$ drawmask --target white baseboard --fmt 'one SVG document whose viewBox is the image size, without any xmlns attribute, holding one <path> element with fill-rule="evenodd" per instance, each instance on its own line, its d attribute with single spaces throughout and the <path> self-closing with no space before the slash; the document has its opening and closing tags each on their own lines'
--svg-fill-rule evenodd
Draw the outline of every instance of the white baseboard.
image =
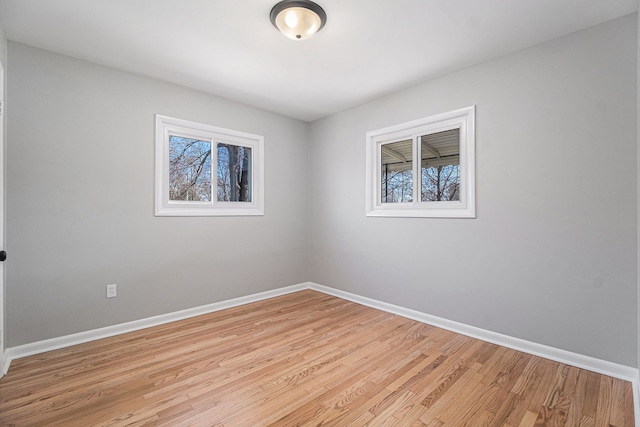
<svg viewBox="0 0 640 427">
<path fill-rule="evenodd" d="M 75 345 L 130 332 L 189 318 L 275 297 L 311 288 L 309 283 L 303 283 L 242 297 L 183 310 L 111 326 L 31 343 L 6 349 L 4 356 L 3 374 L 7 373 L 11 363 L 15 359 Z"/>
<path fill-rule="evenodd" d="M 638 369 L 544 345 L 516 338 L 457 322 L 398 306 L 332 288 L 314 283 L 310 283 L 309 287 L 314 290 L 370 307 L 454 332 L 509 348 L 594 372 L 631 382 L 633 393 L 635 425 L 640 426 L 640 370 Z"/>
<path fill-rule="evenodd" d="M 310 283 L 311 289 L 374 308 L 424 323 L 474 338 L 489 342 L 512 349 L 609 376 L 629 381 L 636 381 L 638 374 L 638 369 L 548 346 L 497 333 L 402 307 L 317 284 Z"/>
<path fill-rule="evenodd" d="M 638 369 L 548 346 L 516 338 L 446 319 L 328 287 L 315 283 L 308 282 L 220 302 L 112 326 L 8 348 L 5 353 L 5 364 L 2 371 L 6 374 L 12 360 L 57 349 L 184 319 L 275 297 L 303 290 L 310 289 L 434 326 L 502 346 L 598 373 L 632 382 L 633 387 L 636 424 L 640 426 L 640 378 Z"/>
</svg>

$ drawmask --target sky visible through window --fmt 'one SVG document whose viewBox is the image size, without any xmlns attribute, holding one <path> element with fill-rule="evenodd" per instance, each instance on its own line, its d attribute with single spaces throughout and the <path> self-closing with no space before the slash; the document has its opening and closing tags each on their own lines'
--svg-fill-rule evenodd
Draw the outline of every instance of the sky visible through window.
<svg viewBox="0 0 640 427">
<path fill-rule="evenodd" d="M 211 142 L 190 138 L 170 135 L 169 148 L 170 201 L 193 201 L 210 202 L 212 198 L 212 187 Z M 217 201 L 226 202 L 250 202 L 252 197 L 251 192 L 251 148 L 229 144 L 217 143 L 217 166 L 216 171 L 217 177 Z"/>
<path fill-rule="evenodd" d="M 169 145 L 169 154 L 170 200 L 199 201 L 211 201 L 211 142 L 176 136 L 170 136 Z"/>
<path fill-rule="evenodd" d="M 458 128 L 424 135 L 415 140 L 411 139 L 392 142 L 381 145 L 381 203 L 409 203 L 413 201 L 413 185 L 419 185 L 418 193 L 420 202 L 446 201 L 460 201 L 460 174 L 459 143 L 460 135 Z M 414 179 L 413 152 L 414 144 L 418 144 L 420 156 L 420 162 L 418 176 Z"/>
</svg>

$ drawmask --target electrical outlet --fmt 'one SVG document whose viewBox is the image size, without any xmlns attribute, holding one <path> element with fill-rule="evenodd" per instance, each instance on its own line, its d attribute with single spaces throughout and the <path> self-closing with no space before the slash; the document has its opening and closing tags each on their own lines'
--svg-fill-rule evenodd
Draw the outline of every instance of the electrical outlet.
<svg viewBox="0 0 640 427">
<path fill-rule="evenodd" d="M 116 284 L 111 284 L 106 286 L 106 297 L 109 298 L 113 298 L 117 296 L 117 291 Z"/>
</svg>

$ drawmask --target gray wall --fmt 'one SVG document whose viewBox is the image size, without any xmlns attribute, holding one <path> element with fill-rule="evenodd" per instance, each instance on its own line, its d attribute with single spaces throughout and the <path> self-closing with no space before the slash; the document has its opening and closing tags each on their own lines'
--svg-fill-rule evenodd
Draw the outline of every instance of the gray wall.
<svg viewBox="0 0 640 427">
<path fill-rule="evenodd" d="M 7 40 L 3 29 L 1 25 L 0 26 L 0 61 L 4 67 L 5 68 L 6 68 L 7 62 Z"/>
<path fill-rule="evenodd" d="M 637 223 L 637 128 L 636 99 L 637 17 L 632 15 L 446 76 L 317 121 L 310 126 L 309 177 L 310 280 L 336 288 L 493 331 L 630 366 L 637 366 Z M 476 104 L 477 168 L 477 219 L 413 219 L 365 217 L 365 131 Z"/>
<path fill-rule="evenodd" d="M 9 42 L 8 102 L 12 105 L 8 117 L 8 153 L 7 242 L 11 260 L 7 264 L 7 345 L 13 346 L 197 306 L 303 282 L 307 279 L 306 160 L 307 125 L 302 122 L 208 95 Z M 154 117 L 156 113 L 265 136 L 265 217 L 224 217 L 190 218 L 154 217 Z M 111 282 L 118 285 L 118 298 L 106 300 L 104 287 Z"/>
<path fill-rule="evenodd" d="M 341 289 L 501 333 L 631 366 L 638 365 L 638 267 L 637 20 L 633 15 L 458 72 L 326 118 L 310 125 L 212 96 L 9 42 L 7 209 L 7 345 L 13 346 L 169 312 L 311 280 Z M 365 132 L 473 104 L 477 105 L 477 220 L 370 218 L 364 217 Z M 266 163 L 266 216 L 247 218 L 157 218 L 153 216 L 154 113 L 265 135 Z M 118 298 L 105 300 L 105 284 L 118 283 Z"/>
<path fill-rule="evenodd" d="M 1 25 L 0 26 L 0 62 L 5 71 L 3 81 L 0 82 L 3 86 L 3 92 L 6 96 L 7 90 L 7 40 Z M 7 137 L 7 116 L 5 113 L 1 118 L 3 122 L 3 135 L 2 142 L 0 149 L 5 154 L 6 141 Z M 0 332 L 2 335 L 0 339 L 5 350 L 6 346 L 6 310 L 0 310 L 3 317 L 3 324 L 4 328 L 0 328 Z M 6 305 L 6 272 L 3 266 L 1 269 L 5 286 L 2 287 L 3 304 Z M 4 191 L 6 182 L 6 154 L 3 157 L 3 166 L 1 186 L 2 185 Z M 2 240 L 0 242 L 1 249 L 5 248 L 4 236 L 2 236 Z M 2 219 L 4 228 L 6 230 L 6 216 Z M 6 190 L 2 195 L 6 197 Z"/>
<path fill-rule="evenodd" d="M 637 141 L 638 145 L 637 162 L 638 204 L 638 226 L 637 235 L 639 248 L 638 255 L 638 298 L 637 302 L 638 312 L 638 334 L 636 338 L 638 349 L 638 361 L 637 366 L 640 367 L 640 13 L 636 13 L 638 25 L 637 38 L 637 82 L 638 86 L 636 99 L 637 103 Z"/>
</svg>

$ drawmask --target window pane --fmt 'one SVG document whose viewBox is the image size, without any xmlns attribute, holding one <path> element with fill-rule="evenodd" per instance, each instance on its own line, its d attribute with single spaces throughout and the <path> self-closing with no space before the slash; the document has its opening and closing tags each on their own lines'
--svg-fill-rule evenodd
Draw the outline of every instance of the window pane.
<svg viewBox="0 0 640 427">
<path fill-rule="evenodd" d="M 175 136 L 170 136 L 169 141 L 169 186 L 170 200 L 201 201 L 211 201 L 211 142 Z"/>
<path fill-rule="evenodd" d="M 251 148 L 242 146 L 218 143 L 218 165 L 217 172 L 218 188 L 217 201 L 244 202 L 251 202 L 252 195 L 251 188 Z"/>
<path fill-rule="evenodd" d="M 421 201 L 460 201 L 460 162 L 459 157 L 460 129 L 451 130 L 420 136 L 421 146 Z"/>
<path fill-rule="evenodd" d="M 381 146 L 381 203 L 397 203 L 410 202 L 413 200 L 412 185 L 412 158 L 413 152 L 411 139 L 407 140 L 385 144 Z"/>
</svg>

